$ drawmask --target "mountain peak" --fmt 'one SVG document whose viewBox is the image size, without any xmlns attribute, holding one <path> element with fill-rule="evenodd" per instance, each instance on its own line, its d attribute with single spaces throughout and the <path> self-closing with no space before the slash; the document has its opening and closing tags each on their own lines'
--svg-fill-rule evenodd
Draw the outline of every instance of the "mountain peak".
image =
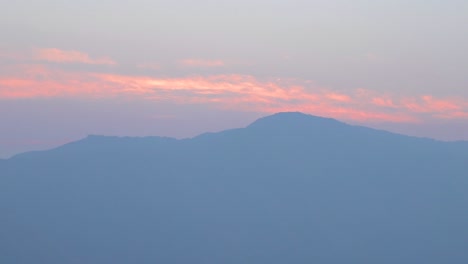
<svg viewBox="0 0 468 264">
<path fill-rule="evenodd" d="M 261 127 L 268 128 L 294 127 L 298 128 L 301 127 L 320 126 L 324 126 L 344 124 L 334 119 L 315 116 L 299 112 L 280 112 L 275 114 L 258 119 L 248 126 L 250 128 L 257 128 Z"/>
</svg>

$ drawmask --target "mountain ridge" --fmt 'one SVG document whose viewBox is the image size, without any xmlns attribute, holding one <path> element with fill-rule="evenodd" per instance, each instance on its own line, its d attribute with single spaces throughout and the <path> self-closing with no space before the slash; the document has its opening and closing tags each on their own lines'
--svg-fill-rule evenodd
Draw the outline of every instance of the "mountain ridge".
<svg viewBox="0 0 468 264">
<path fill-rule="evenodd" d="M 255 125 L 187 139 L 110 137 L 92 136 L 53 150 L 19 156 L 0 163 L 0 263 L 32 264 L 37 263 L 60 264 L 64 263 L 115 264 L 140 263 L 225 263 L 229 264 L 246 263 L 318 263 L 339 264 L 343 263 L 384 264 L 440 263 L 463 264 L 468 263 L 468 212 L 466 208 L 468 201 L 468 144 L 450 143 L 404 136 L 312 117 L 313 122 L 303 124 L 309 117 L 296 114 L 282 114 L 258 121 Z M 279 125 L 278 118 L 286 122 Z"/>
<path fill-rule="evenodd" d="M 111 136 L 90 134 L 84 138 L 47 150 L 31 151 L 17 154 L 7 159 L 1 159 L 6 160 L 12 159 L 26 155 L 41 153 L 78 144 L 89 144 L 122 141 L 120 142 L 131 141 L 137 142 L 145 140 L 148 144 L 165 141 L 180 141 L 199 140 L 242 131 L 248 129 L 259 130 L 263 133 L 269 134 L 281 131 L 285 133 L 294 133 L 294 131 L 302 129 L 308 129 L 309 131 L 330 129 L 335 132 L 339 132 L 343 129 L 353 129 L 359 133 L 379 133 L 391 136 L 410 138 L 421 140 L 425 140 L 439 142 L 468 142 L 468 141 L 442 141 L 435 139 L 424 137 L 411 136 L 363 126 L 351 125 L 334 119 L 306 114 L 299 112 L 282 112 L 260 118 L 243 128 L 234 128 L 216 132 L 206 132 L 196 136 L 189 138 L 176 139 L 176 138 L 161 136 L 144 136 L 140 137 L 122 136 Z"/>
</svg>

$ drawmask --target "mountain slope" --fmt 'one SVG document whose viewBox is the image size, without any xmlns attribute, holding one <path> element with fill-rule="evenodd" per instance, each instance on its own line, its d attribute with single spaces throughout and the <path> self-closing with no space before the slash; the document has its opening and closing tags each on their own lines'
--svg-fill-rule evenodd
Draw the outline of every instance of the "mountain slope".
<svg viewBox="0 0 468 264">
<path fill-rule="evenodd" d="M 313 263 L 466 263 L 468 259 L 468 212 L 466 208 L 468 201 L 468 147 L 465 142 L 444 142 L 404 136 L 362 127 L 350 126 L 335 120 L 294 113 L 282 113 L 260 119 L 245 128 L 205 134 L 191 139 L 179 140 L 164 138 L 121 138 L 94 136 L 48 151 L 19 155 L 0 164 L 0 263 Z"/>
</svg>

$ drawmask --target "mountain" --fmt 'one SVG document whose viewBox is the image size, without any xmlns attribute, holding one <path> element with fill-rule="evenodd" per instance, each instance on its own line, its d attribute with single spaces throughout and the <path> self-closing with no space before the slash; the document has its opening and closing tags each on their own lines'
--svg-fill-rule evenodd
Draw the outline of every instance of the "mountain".
<svg viewBox="0 0 468 264">
<path fill-rule="evenodd" d="M 195 138 L 179 140 L 159 137 L 140 138 L 93 136 L 47 151 L 25 153 L 0 162 L 0 263 L 93 263 L 319 263 L 335 264 L 342 263 L 386 263 L 468 264 L 468 144 L 464 142 L 446 142 L 406 136 L 342 123 L 335 120 L 296 113 L 280 113 L 257 120 L 245 128 L 203 134 Z"/>
</svg>

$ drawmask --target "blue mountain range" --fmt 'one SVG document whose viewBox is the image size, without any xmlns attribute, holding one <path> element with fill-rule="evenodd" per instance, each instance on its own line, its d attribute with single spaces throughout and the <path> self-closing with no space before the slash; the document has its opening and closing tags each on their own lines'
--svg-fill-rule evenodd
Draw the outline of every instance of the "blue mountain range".
<svg viewBox="0 0 468 264">
<path fill-rule="evenodd" d="M 97 264 L 105 263 L 120 264 L 135 263 L 184 264 L 188 263 L 317 264 L 415 264 L 464 264 L 468 263 L 468 142 L 446 142 L 406 136 L 343 123 L 336 120 L 297 113 L 279 113 L 258 120 L 246 127 L 179 140 L 161 137 L 142 138 L 93 136 L 46 151 L 24 153 L 0 162 L 0 263 L 11 264 Z"/>
</svg>

